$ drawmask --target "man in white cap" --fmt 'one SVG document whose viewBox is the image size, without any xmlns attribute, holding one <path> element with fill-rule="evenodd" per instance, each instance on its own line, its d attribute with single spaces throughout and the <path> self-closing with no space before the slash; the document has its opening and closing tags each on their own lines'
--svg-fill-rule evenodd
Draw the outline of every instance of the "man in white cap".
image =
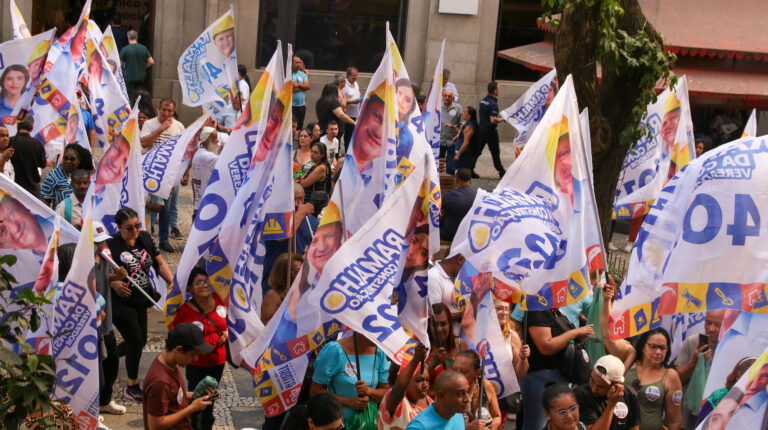
<svg viewBox="0 0 768 430">
<path fill-rule="evenodd" d="M 596 361 L 588 382 L 575 388 L 574 391 L 579 405 L 580 419 L 590 430 L 639 430 L 640 416 L 637 395 L 633 388 L 624 386 L 624 380 L 625 366 L 619 358 L 611 355 L 605 355 Z"/>
<path fill-rule="evenodd" d="M 200 202 L 205 193 L 206 188 L 216 164 L 220 150 L 218 137 L 218 133 L 213 127 L 204 127 L 201 132 L 199 137 L 200 141 L 200 146 L 194 155 L 190 164 L 190 173 L 193 191 L 194 201 L 193 210 L 193 219 L 196 218 L 197 211 L 199 210 Z"/>
</svg>

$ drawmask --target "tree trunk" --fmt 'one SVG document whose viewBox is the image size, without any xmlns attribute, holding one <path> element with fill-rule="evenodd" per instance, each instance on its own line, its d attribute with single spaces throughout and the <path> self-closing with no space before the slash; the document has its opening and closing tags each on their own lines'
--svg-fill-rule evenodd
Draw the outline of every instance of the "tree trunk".
<svg viewBox="0 0 768 430">
<path fill-rule="evenodd" d="M 598 0 L 596 5 L 589 7 L 581 3 L 569 12 L 563 11 L 555 36 L 554 53 L 558 79 L 562 82 L 568 75 L 572 75 L 580 109 L 589 108 L 594 174 L 594 188 L 603 237 L 607 242 L 611 232 L 611 222 L 616 186 L 624 158 L 631 145 L 619 141 L 620 132 L 629 126 L 635 126 L 631 122 L 631 113 L 643 93 L 641 79 L 646 71 L 626 68 L 616 69 L 621 66 L 602 65 L 602 80 L 597 77 L 598 48 L 600 40 L 600 13 Z M 644 16 L 637 0 L 620 0 L 625 13 L 618 21 L 618 27 L 633 36 L 643 30 L 662 48 L 662 39 Z"/>
</svg>

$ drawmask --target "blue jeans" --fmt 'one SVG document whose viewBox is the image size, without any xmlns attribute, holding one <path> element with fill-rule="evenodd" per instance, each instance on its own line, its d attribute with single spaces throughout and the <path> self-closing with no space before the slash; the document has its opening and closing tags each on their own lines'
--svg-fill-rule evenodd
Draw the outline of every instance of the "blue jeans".
<svg viewBox="0 0 768 430">
<path fill-rule="evenodd" d="M 159 240 L 160 243 L 168 243 L 170 228 L 172 221 L 174 209 L 178 212 L 176 205 L 172 202 L 178 201 L 178 188 L 174 188 L 171 193 L 168 199 L 166 199 L 163 207 L 159 214 L 159 226 L 158 230 Z"/>
<path fill-rule="evenodd" d="M 557 369 L 544 369 L 527 373 L 522 382 L 523 408 L 523 430 L 540 430 L 547 424 L 547 419 L 543 412 L 542 401 L 542 394 L 545 387 L 548 382 L 553 381 L 564 384 L 568 384 Z"/>
</svg>

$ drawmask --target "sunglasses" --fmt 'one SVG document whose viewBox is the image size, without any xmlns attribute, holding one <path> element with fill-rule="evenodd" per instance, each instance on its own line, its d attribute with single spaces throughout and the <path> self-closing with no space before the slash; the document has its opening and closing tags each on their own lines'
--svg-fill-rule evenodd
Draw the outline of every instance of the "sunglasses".
<svg viewBox="0 0 768 430">
<path fill-rule="evenodd" d="M 69 157 L 66 156 L 62 157 L 62 160 L 65 161 L 76 161 L 76 158 L 74 157 Z"/>
<path fill-rule="evenodd" d="M 139 231 L 140 231 L 142 227 L 141 223 L 138 223 L 134 225 L 127 225 L 123 226 L 127 232 L 133 232 L 134 230 Z"/>
<path fill-rule="evenodd" d="M 573 414 L 577 413 L 579 409 L 579 405 L 578 404 L 574 404 L 574 405 L 567 409 L 562 409 L 555 412 L 560 416 L 564 416 L 568 413 L 572 413 Z"/>
</svg>

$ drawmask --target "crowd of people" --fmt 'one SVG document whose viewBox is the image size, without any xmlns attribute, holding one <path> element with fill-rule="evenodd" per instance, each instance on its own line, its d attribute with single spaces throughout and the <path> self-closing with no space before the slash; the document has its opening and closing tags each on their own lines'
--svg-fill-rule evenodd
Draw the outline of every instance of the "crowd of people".
<svg viewBox="0 0 768 430">
<path fill-rule="evenodd" d="M 670 364 L 671 337 L 663 328 L 651 330 L 635 339 L 612 341 L 608 333 L 608 321 L 616 288 L 612 280 L 598 287 L 600 274 L 594 273 L 593 292 L 585 299 L 561 309 L 526 311 L 494 298 L 496 316 L 521 386 L 521 393 L 498 399 L 494 385 L 484 377 L 481 358 L 462 336 L 462 315 L 453 300 L 454 283 L 465 258 L 460 253 L 434 262 L 429 269 L 428 296 L 432 305 L 429 325 L 431 350 L 418 343 L 410 362 L 395 365 L 375 343 L 358 332 L 328 340 L 314 352 L 298 406 L 283 415 L 267 418 L 264 429 L 460 429 L 501 429 L 509 421 L 524 430 L 627 429 L 692 429 L 705 417 L 683 408 L 682 399 L 701 354 L 710 364 L 723 319 L 722 310 L 706 313 L 706 343 L 691 336 L 682 346 L 679 356 Z M 140 220 L 136 211 L 123 207 L 114 216 L 119 232 L 111 237 L 103 226 L 95 222 L 96 282 L 103 313 L 99 323 L 100 357 L 100 413 L 123 414 L 127 408 L 114 400 L 113 390 L 122 357 L 128 380 L 123 396 L 143 404 L 144 428 L 180 428 L 211 429 L 215 422 L 213 407 L 228 359 L 227 306 L 215 292 L 205 269 L 197 265 L 189 274 L 187 289 L 192 298 L 181 307 L 169 330 L 163 352 L 156 356 L 142 381 L 139 366 L 148 335 L 148 310 L 157 298 L 150 278 L 154 273 L 170 285 L 174 275 L 163 254 L 176 252 L 168 238 L 183 238 L 179 225 L 179 187 L 175 187 L 168 199 L 148 195 L 146 205 L 148 220 Z M 266 242 L 261 319 L 267 325 L 286 297 L 311 242 L 325 240 L 317 220 L 328 204 L 360 113 L 361 93 L 354 66 L 325 86 L 314 107 L 318 122 L 304 125 L 310 82 L 301 57 L 293 58 L 294 198 L 293 238 Z M 443 196 L 440 239 L 450 242 L 475 199 L 476 189 L 471 186 L 477 159 L 487 145 L 500 178 L 505 172 L 499 153 L 499 86 L 492 81 L 478 107 L 459 105 L 459 92 L 445 69 L 441 112 L 440 157 L 445 160 L 445 172 L 455 176 L 455 187 Z M 0 170 L 78 229 L 82 227 L 83 205 L 96 161 L 82 143 L 64 142 L 60 164 L 42 177 L 41 170 L 50 167 L 42 143 L 30 136 L 35 121 L 29 115 L 18 123 L 18 133 L 11 138 L 6 127 L 0 124 Z M 156 108 L 142 83 L 154 60 L 133 31 L 127 31 L 127 45 L 120 51 L 129 97 L 142 97 L 139 107 L 140 142 L 144 153 L 186 128 L 177 118 L 175 100 L 163 98 Z M 221 150 L 226 144 L 251 90 L 245 66 L 239 68 L 240 99 L 233 100 L 212 124 L 201 129 L 198 146 L 179 185 L 192 187 L 194 219 Z M 606 354 L 581 364 L 580 371 L 573 371 L 573 350 L 582 355 L 585 340 L 600 334 Z M 72 248 L 59 247 L 59 280 L 63 280 L 72 262 Z M 600 306 L 601 319 L 598 331 L 585 317 L 593 306 Z M 411 111 L 419 91 L 399 81 Z M 706 398 L 709 412 L 726 398 Z M 115 268 L 99 255 L 107 248 L 114 258 Z M 747 367 L 741 362 L 733 372 L 744 373 Z M 81 104 L 82 117 L 87 117 L 88 106 Z"/>
</svg>

